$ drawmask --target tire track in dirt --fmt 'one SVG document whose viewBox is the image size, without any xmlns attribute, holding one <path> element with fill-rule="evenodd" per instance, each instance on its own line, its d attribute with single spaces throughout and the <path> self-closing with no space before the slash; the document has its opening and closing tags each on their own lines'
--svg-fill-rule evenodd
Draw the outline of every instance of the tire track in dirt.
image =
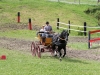
<svg viewBox="0 0 100 75">
<path fill-rule="evenodd" d="M 31 50 L 31 45 L 32 41 L 25 40 L 13 38 L 0 37 L 0 46 L 1 48 L 5 48 L 9 50 L 18 50 L 26 52 L 30 52 Z M 79 58 L 92 60 L 96 60 L 100 61 L 100 50 L 98 49 L 83 50 L 74 50 L 70 48 L 67 46 L 67 55 L 65 56 L 73 58 Z M 75 37 L 70 37 L 69 42 L 69 43 L 74 42 L 72 43 L 79 42 L 87 42 L 86 38 Z M 77 40 L 75 39 L 77 38 Z"/>
</svg>

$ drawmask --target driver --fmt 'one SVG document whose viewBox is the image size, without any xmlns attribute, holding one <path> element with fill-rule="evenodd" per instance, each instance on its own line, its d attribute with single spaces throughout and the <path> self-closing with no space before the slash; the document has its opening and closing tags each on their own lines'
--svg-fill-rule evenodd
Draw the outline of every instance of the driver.
<svg viewBox="0 0 100 75">
<path fill-rule="evenodd" d="M 45 27 L 44 28 L 46 32 L 47 32 L 46 37 L 53 37 L 52 33 L 51 35 L 52 31 L 52 27 L 47 20 Z"/>
</svg>

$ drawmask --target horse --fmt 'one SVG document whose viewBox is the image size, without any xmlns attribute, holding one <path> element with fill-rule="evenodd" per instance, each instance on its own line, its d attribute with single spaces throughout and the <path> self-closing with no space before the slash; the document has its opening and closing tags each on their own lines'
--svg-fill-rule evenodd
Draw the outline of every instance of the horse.
<svg viewBox="0 0 100 75">
<path fill-rule="evenodd" d="M 52 43 L 52 49 L 54 52 L 58 52 L 59 53 L 59 57 L 60 61 L 62 59 L 60 58 L 65 57 L 66 53 L 66 47 L 68 39 L 69 34 L 68 31 L 69 30 L 64 30 L 60 33 L 62 34 L 57 34 L 53 35 L 53 36 L 52 40 L 53 38 Z M 63 56 L 62 56 L 62 52 L 61 51 L 63 48 L 64 52 Z"/>
</svg>

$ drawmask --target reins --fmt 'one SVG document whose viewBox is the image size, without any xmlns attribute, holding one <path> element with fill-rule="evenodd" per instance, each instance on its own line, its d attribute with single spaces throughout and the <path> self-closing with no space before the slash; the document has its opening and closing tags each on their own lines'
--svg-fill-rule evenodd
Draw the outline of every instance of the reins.
<svg viewBox="0 0 100 75">
<path fill-rule="evenodd" d="M 60 37 L 59 38 L 59 39 L 64 40 L 66 41 L 67 40 Z"/>
</svg>

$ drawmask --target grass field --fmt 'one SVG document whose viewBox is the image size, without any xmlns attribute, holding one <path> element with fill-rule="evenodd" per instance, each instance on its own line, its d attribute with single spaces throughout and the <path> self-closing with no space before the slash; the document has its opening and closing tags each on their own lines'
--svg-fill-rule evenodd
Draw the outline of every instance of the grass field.
<svg viewBox="0 0 100 75">
<path fill-rule="evenodd" d="M 100 71 L 100 62 L 92 61 L 85 60 L 83 59 L 67 58 L 67 57 L 62 60 L 61 62 L 56 58 L 49 56 L 43 56 L 41 59 L 37 58 L 33 58 L 30 54 L 30 53 L 23 52 L 19 51 L 16 51 L 8 50 L 0 48 L 0 55 L 4 54 L 8 57 L 7 58 L 6 60 L 0 60 L 0 75 L 52 75 L 50 74 L 55 75 L 98 75 L 100 73 L 99 69 Z"/>
<path fill-rule="evenodd" d="M 6 26 L 9 25 L 28 25 L 28 19 L 31 18 L 33 27 L 36 25 L 40 26 L 44 25 L 46 21 L 50 21 L 50 23 L 53 27 L 54 31 L 58 31 L 60 30 L 56 30 L 56 19 L 59 17 L 62 22 L 68 23 L 69 20 L 71 20 L 71 24 L 79 25 L 83 25 L 83 22 L 88 22 L 86 23 L 90 26 L 97 26 L 97 19 L 92 16 L 85 14 L 84 11 L 90 7 L 94 7 L 93 6 L 87 5 L 72 5 L 64 3 L 60 3 L 52 2 L 45 0 L 0 0 L 0 19 L 1 17 L 0 24 L 1 28 L 2 26 L 0 33 L 0 37 L 4 37 L 22 39 L 34 41 L 36 35 L 36 31 L 33 30 L 31 31 L 27 29 L 22 29 L 14 30 L 9 29 L 10 27 L 7 28 Z M 87 60 L 83 59 L 69 58 L 65 57 L 61 62 L 57 58 L 47 55 L 48 56 L 44 56 L 40 59 L 36 57 L 32 57 L 31 53 L 26 52 L 22 51 L 14 50 L 8 50 L 4 48 L 0 48 L 0 56 L 4 54 L 5 56 L 6 54 L 7 58 L 6 60 L 0 60 L 0 75 L 98 75 L 100 72 L 100 63 L 99 61 Z M 84 44 L 82 42 L 80 46 L 77 46 L 77 44 L 69 45 L 79 49 L 83 49 L 81 48 L 87 49 L 86 46 L 88 44 Z M 21 14 L 21 23 L 18 24 L 17 21 L 17 12 L 20 12 Z M 72 32 L 71 36 L 76 35 L 78 34 L 73 32 Z M 3 26 L 5 27 L 2 27 Z"/>
<path fill-rule="evenodd" d="M 0 37 L 5 37 L 12 38 L 16 38 L 28 40 L 34 40 L 36 36 L 36 33 L 38 32 L 34 31 L 24 30 L 13 30 L 5 32 L 0 32 Z"/>
</svg>

